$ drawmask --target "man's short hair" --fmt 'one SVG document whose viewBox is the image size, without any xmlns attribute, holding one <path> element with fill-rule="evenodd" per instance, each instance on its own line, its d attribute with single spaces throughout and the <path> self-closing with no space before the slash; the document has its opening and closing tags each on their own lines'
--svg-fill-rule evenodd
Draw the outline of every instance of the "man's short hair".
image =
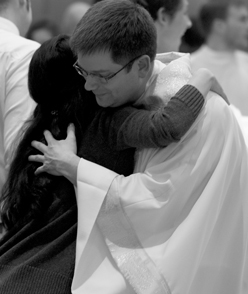
<svg viewBox="0 0 248 294">
<path fill-rule="evenodd" d="M 208 2 L 203 5 L 200 9 L 199 14 L 199 23 L 202 33 L 204 37 L 208 37 L 210 35 L 214 21 L 218 19 L 223 20 L 227 18 L 229 10 L 230 7 L 235 6 L 247 6 L 247 1 L 245 0 L 209 0 Z"/>
<path fill-rule="evenodd" d="M 156 29 L 153 20 L 148 12 L 142 7 L 128 0 L 105 0 L 97 3 L 92 6 L 81 19 L 74 32 L 71 39 L 71 45 L 76 54 L 89 55 L 99 52 L 110 52 L 113 61 L 120 64 L 126 61 L 142 55 L 148 55 L 153 62 L 156 55 Z"/>
</svg>

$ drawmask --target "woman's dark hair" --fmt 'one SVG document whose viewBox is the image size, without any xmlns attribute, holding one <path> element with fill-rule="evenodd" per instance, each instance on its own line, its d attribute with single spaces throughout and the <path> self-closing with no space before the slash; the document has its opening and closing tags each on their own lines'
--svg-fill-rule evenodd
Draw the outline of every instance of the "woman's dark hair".
<svg viewBox="0 0 248 294">
<path fill-rule="evenodd" d="M 28 84 L 31 97 L 38 103 L 31 118 L 23 127 L 22 132 L 21 139 L 10 167 L 10 171 L 2 192 L 0 204 L 2 208 L 1 218 L 4 226 L 7 230 L 24 225 L 30 221 L 36 221 L 40 223 L 45 219 L 47 209 L 52 202 L 63 195 L 63 191 L 69 191 L 72 200 L 74 197 L 74 189 L 71 183 L 62 177 L 57 177 L 44 173 L 37 175 L 33 174 L 40 164 L 28 161 L 28 157 L 33 154 L 37 154 L 39 152 L 30 145 L 33 140 L 37 140 L 45 143 L 45 139 L 43 133 L 45 129 L 50 130 L 53 136 L 58 140 L 66 138 L 67 128 L 70 123 L 75 124 L 75 132 L 78 145 L 80 144 L 83 132 L 87 125 L 90 118 L 89 107 L 93 110 L 96 104 L 93 94 L 84 90 L 84 84 L 83 80 L 77 73 L 73 66 L 76 59 L 69 45 L 69 37 L 65 35 L 59 35 L 44 43 L 41 46 L 34 54 L 30 63 L 28 78 Z M 86 108 L 84 104 L 88 104 Z"/>
</svg>

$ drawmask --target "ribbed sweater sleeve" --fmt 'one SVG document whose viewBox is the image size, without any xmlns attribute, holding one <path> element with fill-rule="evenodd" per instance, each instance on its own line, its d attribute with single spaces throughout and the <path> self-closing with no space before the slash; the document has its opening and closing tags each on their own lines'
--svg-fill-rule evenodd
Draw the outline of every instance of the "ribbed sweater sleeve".
<svg viewBox="0 0 248 294">
<path fill-rule="evenodd" d="M 185 85 L 173 96 L 166 106 L 161 107 L 155 111 L 139 110 L 130 113 L 123 122 L 119 129 L 117 139 L 117 147 L 121 149 L 128 146 L 138 148 L 151 148 L 164 147 L 173 142 L 179 141 L 182 136 L 188 131 L 197 117 L 204 104 L 204 98 L 200 92 L 192 85 Z"/>
</svg>

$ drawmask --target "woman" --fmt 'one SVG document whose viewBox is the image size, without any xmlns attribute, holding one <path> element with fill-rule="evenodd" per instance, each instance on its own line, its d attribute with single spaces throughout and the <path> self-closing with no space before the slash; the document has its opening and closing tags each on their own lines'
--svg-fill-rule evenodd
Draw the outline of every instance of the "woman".
<svg viewBox="0 0 248 294">
<path fill-rule="evenodd" d="M 70 288 L 74 267 L 77 212 L 75 193 L 72 185 L 65 178 L 55 178 L 47 174 L 35 178 L 34 171 L 37 166 L 27 161 L 27 157 L 34 152 L 29 142 L 35 138 L 44 141 L 43 131 L 47 126 L 57 138 L 64 138 L 67 125 L 71 122 L 75 123 L 77 136 L 80 143 L 83 126 L 90 117 L 90 113 L 84 113 L 80 91 L 80 80 L 74 71 L 71 65 L 75 58 L 70 49 L 67 37 L 58 37 L 43 44 L 39 50 L 35 52 L 30 65 L 29 76 L 29 88 L 31 96 L 38 103 L 32 118 L 27 122 L 23 132 L 23 136 L 17 149 L 1 199 L 3 205 L 2 220 L 7 232 L 0 243 L 0 277 L 0 292 L 5 293 L 70 293 Z"/>
</svg>

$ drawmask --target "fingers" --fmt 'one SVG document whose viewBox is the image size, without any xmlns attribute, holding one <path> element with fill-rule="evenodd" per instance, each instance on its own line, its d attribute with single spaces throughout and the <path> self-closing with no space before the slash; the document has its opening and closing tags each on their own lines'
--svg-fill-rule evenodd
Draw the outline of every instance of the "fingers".
<svg viewBox="0 0 248 294">
<path fill-rule="evenodd" d="M 38 175 L 46 171 L 44 170 L 43 166 L 42 166 L 38 168 L 37 168 L 34 173 L 36 175 Z"/>
<path fill-rule="evenodd" d="M 47 149 L 47 146 L 44 144 L 40 142 L 36 141 L 32 141 L 31 144 L 32 146 L 44 154 Z"/>
<path fill-rule="evenodd" d="M 42 155 L 30 155 L 28 158 L 29 161 L 36 162 L 44 163 L 44 156 Z M 45 171 L 44 169 L 44 165 L 43 165 L 39 167 L 35 170 L 34 174 L 37 175 Z"/>
<path fill-rule="evenodd" d="M 28 158 L 29 161 L 43 163 L 43 165 L 42 165 L 36 169 L 37 170 L 33 173 L 36 175 L 40 174 L 41 173 L 47 172 L 47 169 L 45 163 L 44 165 L 45 159 L 46 158 L 42 155 L 30 155 Z"/>
<path fill-rule="evenodd" d="M 67 138 L 69 138 L 74 139 L 75 137 L 75 128 L 74 124 L 69 124 L 68 128 L 67 129 Z"/>
<path fill-rule="evenodd" d="M 30 155 L 28 158 L 29 161 L 37 162 L 44 163 L 44 156 L 42 155 Z"/>
<path fill-rule="evenodd" d="M 54 139 L 50 131 L 46 130 L 45 129 L 44 134 L 45 138 L 47 143 L 48 143 L 48 145 L 52 143 L 53 141 L 54 143 Z"/>
</svg>

